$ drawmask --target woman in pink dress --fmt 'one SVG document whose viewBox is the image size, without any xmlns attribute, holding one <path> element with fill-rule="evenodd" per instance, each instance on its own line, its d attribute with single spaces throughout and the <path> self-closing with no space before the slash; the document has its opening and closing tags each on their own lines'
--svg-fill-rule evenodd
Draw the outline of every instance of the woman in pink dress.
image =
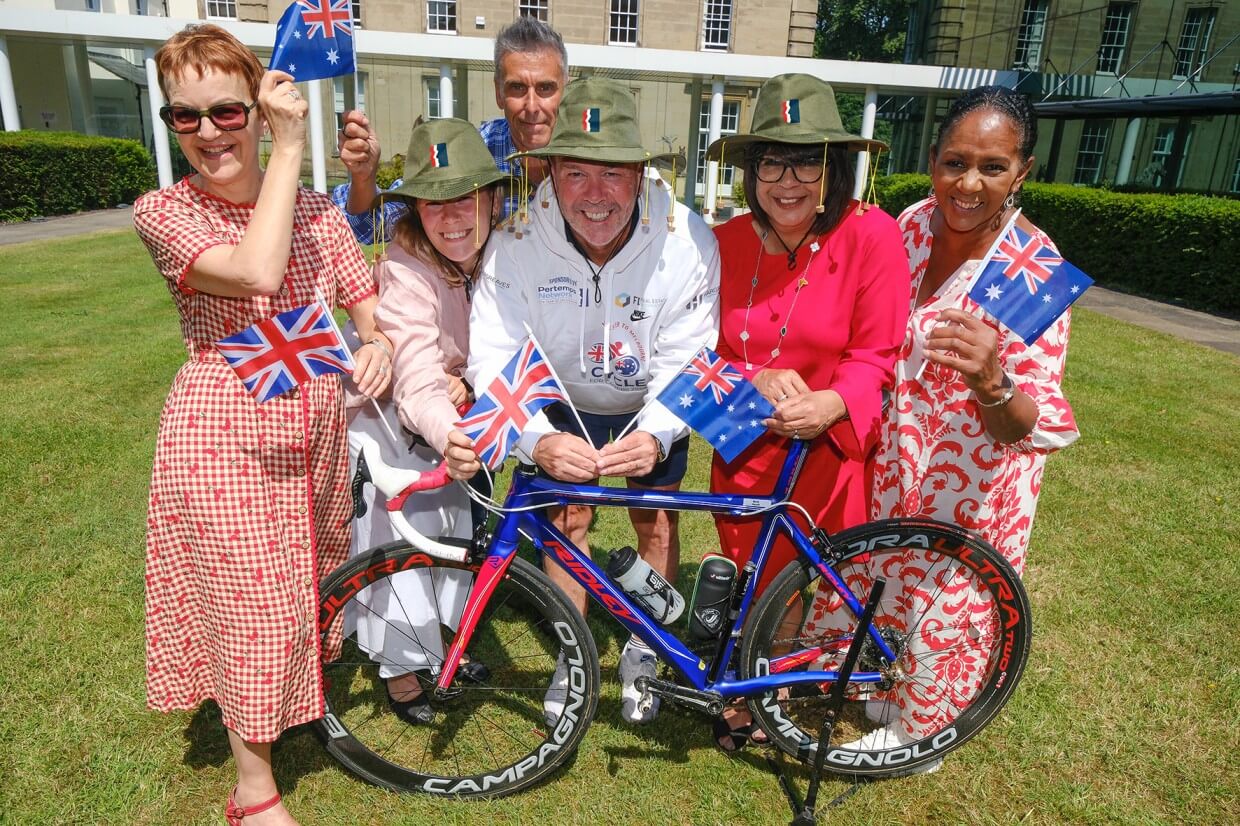
<svg viewBox="0 0 1240 826">
<path fill-rule="evenodd" d="M 394 228 L 394 242 L 379 269 L 380 301 L 375 316 L 377 327 L 394 343 L 393 400 L 378 409 L 368 403 L 350 415 L 349 437 L 355 455 L 366 436 L 380 444 L 389 464 L 421 471 L 430 470 L 446 457 L 452 478 L 469 478 L 480 468 L 468 437 L 456 428 L 459 407 L 473 398 L 462 378 L 468 352 L 470 297 L 482 252 L 504 201 L 498 187 L 506 175 L 499 170 L 476 128 L 459 119 L 437 119 L 416 126 L 412 132 L 402 185 L 382 198 L 399 198 L 409 206 Z M 412 725 L 432 722 L 435 712 L 419 678 L 428 685 L 441 668 L 444 649 L 440 626 L 455 630 L 473 579 L 467 570 L 404 571 L 366 589 L 347 616 L 346 629 L 379 666 L 393 712 Z M 462 485 L 452 485 L 409 498 L 403 512 L 412 526 L 425 535 L 467 538 L 473 534 L 469 501 Z M 355 525 L 354 554 L 397 538 L 382 507 L 371 507 Z M 467 680 L 481 683 L 489 676 L 483 664 L 470 661 L 458 673 Z M 391 433 L 401 434 L 401 426 L 418 437 L 414 444 L 392 444 Z"/>
<path fill-rule="evenodd" d="M 160 84 L 168 103 L 160 112 L 196 173 L 167 188 L 147 193 L 135 203 L 134 222 L 177 306 L 189 359 L 177 372 L 161 417 L 150 490 L 146 563 L 147 705 L 161 711 L 192 709 L 208 698 L 218 703 L 239 776 L 225 811 L 230 824 L 295 823 L 282 805 L 271 769 L 271 744 L 287 728 L 319 718 L 323 714 L 316 583 L 346 558 L 349 539 L 346 437 L 340 376 L 318 377 L 260 406 L 215 348 L 214 342 L 279 313 L 323 299 L 346 309 L 363 338 L 353 378 L 362 393 L 377 395 L 387 386 L 392 345 L 374 326 L 377 295 L 367 266 L 343 219 L 327 197 L 299 187 L 308 108 L 286 73 L 264 71 L 254 55 L 225 30 L 212 25 L 191 25 L 168 40 L 155 56 Z M 259 161 L 259 140 L 266 129 L 271 132 L 271 155 L 265 171 Z"/>
<path fill-rule="evenodd" d="M 883 424 L 873 492 L 874 518 L 922 516 L 953 523 L 977 533 L 998 549 L 1019 573 L 1023 571 L 1046 455 L 1073 442 L 1080 435 L 1061 387 L 1071 314 L 1066 313 L 1033 343 L 1027 345 L 1007 327 L 986 316 L 968 294 L 975 271 L 1018 205 L 1021 188 L 1033 166 L 1037 120 L 1025 96 L 1004 87 L 979 87 L 958 98 L 946 116 L 930 154 L 933 191 L 929 198 L 908 208 L 899 219 L 912 269 L 906 295 L 911 314 L 897 364 L 895 398 Z M 922 627 L 938 622 L 943 630 L 933 641 L 934 648 L 914 653 L 930 679 L 906 681 L 899 690 L 881 694 L 867 701 L 866 716 L 882 725 L 857 742 L 864 748 L 895 748 L 954 717 L 956 707 L 968 704 L 988 663 L 981 647 L 970 635 L 970 602 L 961 599 L 951 615 L 922 617 Z M 826 599 L 814 604 L 806 630 L 828 628 L 836 602 Z M 908 592 L 920 575 L 885 593 L 883 611 L 896 601 L 916 605 L 919 596 Z M 922 571 L 928 563 L 919 551 L 906 553 L 906 571 Z M 1049 245 L 1050 239 L 1021 214 L 1016 224 Z M 919 771 L 935 771 L 941 762 L 932 762 Z M 930 645 L 918 635 L 910 645 Z"/>
<path fill-rule="evenodd" d="M 894 219 L 853 199 L 854 163 L 848 152 L 883 146 L 843 131 L 831 87 L 815 77 L 793 74 L 770 78 L 758 93 L 751 134 L 730 136 L 711 145 L 706 157 L 741 167 L 750 212 L 716 229 L 721 255 L 719 353 L 751 380 L 776 409 L 767 434 L 730 464 L 715 455 L 711 483 L 713 492 L 770 494 L 789 449 L 789 438 L 815 442 L 790 498 L 807 509 L 816 524 L 832 532 L 867 521 L 871 478 L 869 462 L 877 441 L 882 388 L 891 385 L 893 364 L 906 319 L 907 261 Z M 761 518 L 717 520 L 722 553 L 743 567 L 758 540 Z M 721 747 L 730 752 L 745 742 L 748 712 L 737 708 L 715 732 Z M 762 590 L 797 554 L 792 544 L 782 536 L 776 541 L 758 586 Z"/>
</svg>

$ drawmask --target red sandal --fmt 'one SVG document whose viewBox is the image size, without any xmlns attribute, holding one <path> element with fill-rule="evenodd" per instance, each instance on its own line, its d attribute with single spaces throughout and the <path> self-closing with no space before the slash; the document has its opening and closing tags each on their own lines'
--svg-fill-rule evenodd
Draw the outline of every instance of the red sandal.
<svg viewBox="0 0 1240 826">
<path fill-rule="evenodd" d="M 243 807 L 236 803 L 235 798 L 237 787 L 234 787 L 229 796 L 226 806 L 225 815 L 228 826 L 242 826 L 241 822 L 245 817 L 263 812 L 273 807 L 281 802 L 281 797 L 278 793 L 272 798 L 262 803 L 246 807 Z"/>
</svg>

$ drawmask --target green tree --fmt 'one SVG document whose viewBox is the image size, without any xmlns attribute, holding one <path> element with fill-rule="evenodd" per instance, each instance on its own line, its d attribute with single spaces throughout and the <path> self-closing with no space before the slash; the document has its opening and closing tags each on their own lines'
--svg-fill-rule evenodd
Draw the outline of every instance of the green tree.
<svg viewBox="0 0 1240 826">
<path fill-rule="evenodd" d="M 901 62 L 903 58 L 909 13 L 918 0 L 819 0 L 817 30 L 815 40 L 815 57 L 832 59 L 880 62 Z"/>
</svg>

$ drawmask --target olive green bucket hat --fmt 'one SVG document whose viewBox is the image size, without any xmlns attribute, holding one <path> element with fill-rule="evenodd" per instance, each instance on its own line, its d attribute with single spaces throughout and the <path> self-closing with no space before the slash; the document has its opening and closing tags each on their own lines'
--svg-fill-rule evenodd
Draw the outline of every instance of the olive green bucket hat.
<svg viewBox="0 0 1240 826">
<path fill-rule="evenodd" d="M 760 89 L 754 107 L 750 134 L 730 135 L 715 141 L 707 148 L 706 159 L 743 167 L 746 146 L 754 143 L 766 142 L 808 145 L 819 144 L 845 144 L 849 151 L 867 151 L 888 148 L 884 142 L 847 133 L 843 127 L 832 87 L 818 78 L 804 74 L 784 74 L 769 78 Z"/>
<path fill-rule="evenodd" d="M 428 121 L 418 125 L 412 130 L 408 152 L 405 159 L 402 186 L 383 194 L 379 197 L 400 197 L 439 201 L 452 200 L 506 178 L 506 173 L 500 171 L 476 128 L 464 120 L 448 118 Z"/>
<path fill-rule="evenodd" d="M 550 142 L 544 147 L 517 154 L 513 157 L 545 157 L 558 156 L 610 163 L 638 163 L 669 159 L 673 155 L 651 153 L 642 147 L 634 98 L 629 89 L 616 81 L 604 78 L 592 77 L 576 80 L 566 85 L 557 112 L 557 118 Z"/>
</svg>

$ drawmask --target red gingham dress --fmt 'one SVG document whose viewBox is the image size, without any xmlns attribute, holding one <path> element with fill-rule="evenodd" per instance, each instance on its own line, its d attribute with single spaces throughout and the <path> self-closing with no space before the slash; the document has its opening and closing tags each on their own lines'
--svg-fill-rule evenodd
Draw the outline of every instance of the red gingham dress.
<svg viewBox="0 0 1240 826">
<path fill-rule="evenodd" d="M 176 373 L 160 419 L 149 497 L 146 560 L 147 703 L 153 710 L 191 710 L 210 697 L 221 707 L 223 723 L 249 742 L 271 742 L 285 729 L 321 717 L 323 710 L 316 625 L 318 581 L 346 558 L 349 542 L 348 454 L 340 377 L 321 377 L 264 404 L 256 404 L 212 343 L 262 319 L 314 301 L 316 288 L 330 304 L 348 307 L 376 293 L 371 274 L 342 216 L 326 196 L 302 188 L 296 197 L 291 256 L 277 295 L 230 299 L 197 292 L 182 283 L 196 257 L 214 245 L 240 243 L 254 207 L 223 201 L 192 186 L 188 178 L 168 188 L 147 193 L 135 203 L 134 224 L 175 300 L 189 359 Z"/>
</svg>

